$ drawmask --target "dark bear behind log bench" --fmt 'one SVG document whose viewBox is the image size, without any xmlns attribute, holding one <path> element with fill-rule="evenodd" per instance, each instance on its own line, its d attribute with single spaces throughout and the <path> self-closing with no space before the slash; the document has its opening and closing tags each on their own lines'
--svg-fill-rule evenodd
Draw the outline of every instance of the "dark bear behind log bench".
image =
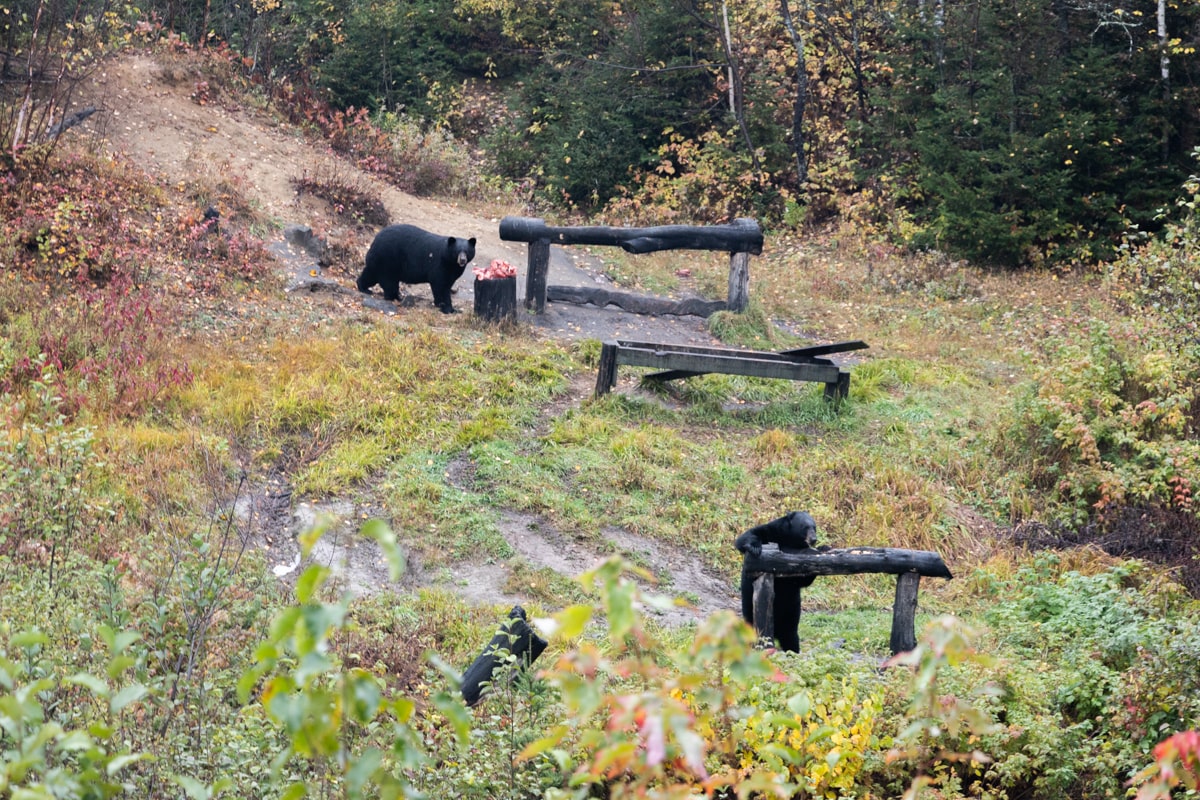
<svg viewBox="0 0 1200 800">
<path fill-rule="evenodd" d="M 451 300 L 452 287 L 475 255 L 476 238 L 464 239 L 437 235 L 412 225 L 402 224 L 387 226 L 377 234 L 366 255 L 365 266 L 357 280 L 357 287 L 360 292 L 370 293 L 370 288 L 377 284 L 382 288 L 385 300 L 398 300 L 400 283 L 410 284 L 429 283 L 432 291 L 434 304 L 444 313 L 455 313 Z"/>
<path fill-rule="evenodd" d="M 781 517 L 749 529 L 736 538 L 735 547 L 740 553 L 760 556 L 764 543 L 776 543 L 784 553 L 815 548 L 816 541 L 816 524 L 811 515 L 803 511 L 793 511 Z M 774 633 L 782 651 L 799 652 L 798 626 L 800 615 L 800 590 L 812 584 L 815 576 L 775 576 Z M 743 571 L 741 580 L 742 614 L 747 623 L 754 624 L 753 598 L 754 594 L 754 576 Z"/>
</svg>

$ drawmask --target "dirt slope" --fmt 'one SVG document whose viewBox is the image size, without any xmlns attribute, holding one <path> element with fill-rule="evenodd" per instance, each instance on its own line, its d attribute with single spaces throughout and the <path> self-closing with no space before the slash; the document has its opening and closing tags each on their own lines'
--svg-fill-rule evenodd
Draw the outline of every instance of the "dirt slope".
<svg viewBox="0 0 1200 800">
<path fill-rule="evenodd" d="M 109 149 L 176 184 L 198 179 L 235 181 L 245 195 L 280 226 L 303 223 L 332 242 L 353 234 L 324 201 L 296 195 L 291 179 L 336 164 L 339 171 L 375 185 L 395 222 L 408 222 L 440 233 L 478 238 L 476 265 L 499 257 L 517 266 L 523 295 L 525 245 L 500 241 L 497 218 L 487 218 L 449 202 L 415 197 L 359 171 L 270 116 L 210 97 L 202 104 L 195 95 L 199 74 L 173 63 L 165 67 L 149 54 L 131 53 L 105 63 L 76 99 L 80 105 L 94 104 L 101 110 L 86 127 Z M 293 535 L 322 511 L 350 521 L 323 541 L 319 557 L 341 570 L 348 587 L 368 592 L 390 585 L 385 565 L 373 543 L 361 541 L 352 526 L 373 504 L 361 498 L 328 498 L 316 504 L 293 499 L 285 476 L 276 476 L 240 504 L 241 515 L 255 531 L 277 575 L 286 581 L 298 574 L 299 554 Z M 542 318 L 522 317 L 550 337 L 637 338 L 653 341 L 713 343 L 699 318 L 652 318 L 609 309 L 553 305 Z M 665 622 L 682 622 L 736 604 L 730 578 L 700 569 L 694 556 L 678 553 L 665 546 L 615 529 L 607 534 L 614 548 L 648 564 L 663 580 L 663 590 L 696 598 L 695 606 L 663 614 Z M 600 554 L 536 519 L 505 512 L 497 524 L 520 559 L 573 576 L 598 562 Z M 479 603 L 512 604 L 523 600 L 503 590 L 508 571 L 505 565 L 464 563 L 454 565 L 448 588 Z M 574 286 L 602 280 L 593 272 L 576 265 L 588 257 L 554 248 L 549 282 Z M 328 304 L 329 313 L 360 303 L 351 274 L 330 276 L 344 291 L 341 303 Z M 307 275 L 310 264 L 289 263 L 305 255 L 272 245 L 271 250 L 281 257 L 281 281 L 291 272 Z M 438 581 L 415 562 L 398 590 Z M 467 311 L 472 306 L 469 272 L 458 284 L 455 305 Z M 578 402 L 591 393 L 590 379 L 574 387 L 570 402 Z M 418 298 L 429 296 L 427 285 L 409 289 Z M 370 241 L 351 238 L 363 252 Z"/>
<path fill-rule="evenodd" d="M 268 115 L 225 101 L 215 93 L 201 105 L 195 95 L 200 75 L 174 63 L 164 67 L 153 55 L 133 52 L 107 62 L 81 94 L 78 105 L 94 104 L 101 110 L 90 126 L 100 134 L 108 147 L 174 183 L 202 177 L 237 181 L 246 195 L 279 225 L 304 224 L 331 242 L 344 241 L 364 254 L 370 240 L 354 232 L 321 199 L 297 195 L 291 181 L 305 174 L 338 174 L 373 187 L 382 198 L 394 222 L 410 223 L 446 235 L 477 237 L 476 265 L 485 265 L 498 257 L 518 267 L 519 296 L 524 296 L 526 246 L 499 239 L 499 217 L 486 217 L 448 201 L 413 196 L 359 169 Z M 526 321 L 556 337 L 609 339 L 639 337 L 649 341 L 714 343 L 701 319 L 694 317 L 656 318 L 607 309 L 556 304 L 544 316 Z M 582 251 L 555 247 L 552 252 L 549 283 L 575 286 L 605 282 L 592 258 Z M 474 299 L 470 272 L 456 286 L 455 307 L 469 309 Z M 428 286 L 415 286 L 409 292 L 423 302 L 429 295 Z M 353 290 L 354 275 L 335 275 L 346 290 Z M 504 213 L 521 214 L 516 205 Z"/>
</svg>

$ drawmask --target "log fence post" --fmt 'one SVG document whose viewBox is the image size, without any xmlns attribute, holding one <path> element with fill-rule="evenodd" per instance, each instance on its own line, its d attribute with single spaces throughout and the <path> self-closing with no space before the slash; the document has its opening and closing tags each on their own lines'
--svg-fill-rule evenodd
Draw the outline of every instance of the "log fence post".
<svg viewBox="0 0 1200 800">
<path fill-rule="evenodd" d="M 619 345 L 613 341 L 602 344 L 595 390 L 595 395 L 600 396 L 608 393 L 616 385 L 618 364 L 617 359 Z"/>
<path fill-rule="evenodd" d="M 916 647 L 915 623 L 920 575 L 914 572 L 908 572 L 897 575 L 890 643 L 890 647 L 893 654 L 910 651 Z"/>
<path fill-rule="evenodd" d="M 750 254 L 746 252 L 735 252 L 730 254 L 730 268 L 729 272 L 727 306 L 728 310 L 738 313 L 744 313 L 748 307 L 749 301 L 749 264 Z"/>
<path fill-rule="evenodd" d="M 528 243 L 528 257 L 526 295 L 524 303 L 527 309 L 531 309 L 537 314 L 543 314 L 545 310 L 550 252 L 550 239 L 538 239 Z"/>
</svg>

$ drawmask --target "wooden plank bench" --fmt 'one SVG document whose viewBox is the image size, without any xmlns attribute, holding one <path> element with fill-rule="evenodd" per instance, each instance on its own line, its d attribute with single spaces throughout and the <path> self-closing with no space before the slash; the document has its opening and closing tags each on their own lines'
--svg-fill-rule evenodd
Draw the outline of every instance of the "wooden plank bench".
<svg viewBox="0 0 1200 800">
<path fill-rule="evenodd" d="M 754 605 L 754 626 L 759 635 L 774 638 L 774 581 L 776 576 L 795 577 L 880 573 L 897 575 L 890 644 L 892 654 L 913 650 L 916 645 L 915 620 L 919 583 L 921 576 L 951 579 L 952 575 L 940 555 L 934 552 L 889 548 L 858 547 L 854 548 L 781 552 L 776 545 L 764 545 L 760 556 L 744 555 L 743 569 L 745 574 L 755 574 Z"/>
<path fill-rule="evenodd" d="M 646 375 L 647 379 L 662 381 L 695 376 L 708 373 L 719 373 L 824 383 L 826 399 L 842 400 L 848 395 L 850 372 L 840 368 L 824 356 L 834 353 L 863 349 L 868 346 L 862 341 L 853 341 L 813 346 L 778 352 L 744 350 L 701 346 L 666 344 L 619 340 L 603 343 L 595 392 L 597 396 L 608 393 L 616 384 L 618 365 L 653 367 L 663 371 Z"/>
</svg>

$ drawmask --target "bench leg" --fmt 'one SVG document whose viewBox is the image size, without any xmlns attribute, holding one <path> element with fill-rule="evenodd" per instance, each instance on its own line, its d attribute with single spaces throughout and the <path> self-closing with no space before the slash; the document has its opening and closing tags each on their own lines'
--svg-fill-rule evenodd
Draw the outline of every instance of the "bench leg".
<svg viewBox="0 0 1200 800">
<path fill-rule="evenodd" d="M 920 577 L 916 572 L 901 573 L 897 577 L 890 645 L 892 654 L 911 651 L 916 647 L 915 620 Z"/>
<path fill-rule="evenodd" d="M 618 345 L 614 343 L 603 343 L 599 362 L 597 380 L 594 395 L 599 396 L 605 395 L 616 385 L 617 377 L 617 357 Z"/>
<path fill-rule="evenodd" d="M 547 238 L 528 243 L 527 273 L 525 307 L 532 310 L 539 315 L 544 314 L 547 296 L 547 283 L 550 253 L 550 242 Z"/>
<path fill-rule="evenodd" d="M 770 573 L 765 573 L 756 577 L 754 585 L 754 627 L 759 637 L 774 642 L 774 612 L 775 576 Z"/>
<path fill-rule="evenodd" d="M 837 402 L 846 399 L 849 393 L 850 379 L 850 371 L 840 371 L 837 382 L 825 384 L 824 396 L 826 400 Z"/>
</svg>

